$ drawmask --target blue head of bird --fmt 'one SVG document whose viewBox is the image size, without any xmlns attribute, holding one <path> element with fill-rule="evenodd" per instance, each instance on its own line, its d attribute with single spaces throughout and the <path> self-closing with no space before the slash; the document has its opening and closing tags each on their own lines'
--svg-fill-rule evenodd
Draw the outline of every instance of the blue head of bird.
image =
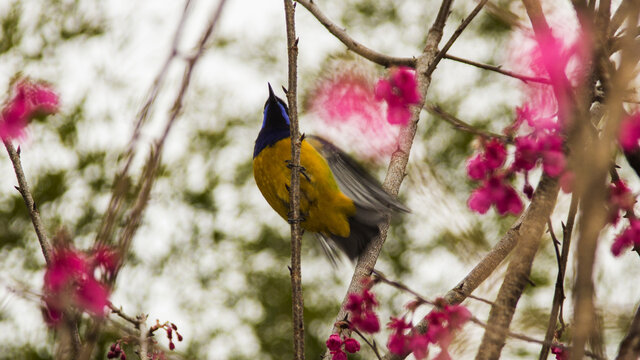
<svg viewBox="0 0 640 360">
<path fill-rule="evenodd" d="M 283 100 L 276 96 L 270 84 L 268 84 L 269 96 L 264 107 L 262 127 L 255 143 L 253 156 L 254 158 L 266 147 L 275 143 L 280 140 L 290 136 L 290 122 L 288 114 L 288 109 L 286 104 Z"/>
</svg>

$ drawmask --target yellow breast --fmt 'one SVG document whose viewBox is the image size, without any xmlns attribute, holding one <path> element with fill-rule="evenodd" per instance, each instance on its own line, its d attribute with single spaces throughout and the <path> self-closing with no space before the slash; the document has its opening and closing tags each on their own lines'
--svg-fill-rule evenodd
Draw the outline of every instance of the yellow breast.
<svg viewBox="0 0 640 360">
<path fill-rule="evenodd" d="M 341 192 L 325 159 L 307 142 L 303 140 L 301 148 L 301 165 L 304 169 L 300 177 L 300 187 L 301 191 L 300 204 L 303 220 L 301 224 L 302 228 L 308 231 L 336 235 L 342 237 L 348 237 L 350 233 L 348 218 L 354 215 L 356 210 L 353 201 Z M 286 220 L 289 216 L 289 190 L 291 173 L 286 162 L 291 159 L 291 143 L 288 137 L 262 150 L 253 160 L 254 177 L 257 185 L 266 200 L 277 213 Z"/>
</svg>

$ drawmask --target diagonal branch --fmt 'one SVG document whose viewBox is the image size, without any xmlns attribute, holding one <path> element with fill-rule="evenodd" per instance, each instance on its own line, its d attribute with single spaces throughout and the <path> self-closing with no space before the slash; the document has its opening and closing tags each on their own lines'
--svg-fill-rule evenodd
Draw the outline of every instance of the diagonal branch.
<svg viewBox="0 0 640 360">
<path fill-rule="evenodd" d="M 545 84 L 551 84 L 548 78 L 535 77 L 518 74 L 514 72 L 502 69 L 501 66 L 490 65 L 477 62 L 466 59 L 448 54 L 444 54 L 443 58 L 455 61 L 477 67 L 483 69 L 496 72 L 504 75 L 518 79 L 526 83 L 531 82 L 535 82 Z"/>
<path fill-rule="evenodd" d="M 637 359 L 640 355 L 640 308 L 639 306 L 630 325 L 629 330 L 622 342 L 620 344 L 616 360 L 632 360 Z"/>
<path fill-rule="evenodd" d="M 420 112 L 424 105 L 424 97 L 418 106 L 413 107 L 411 121 L 401 129 L 398 141 L 398 146 L 392 155 L 386 177 L 382 187 L 390 194 L 396 196 L 404 178 L 409 156 L 417 128 Z M 430 64 L 435 58 L 438 51 L 437 46 L 442 37 L 443 29 L 451 7 L 453 0 L 443 0 L 438 14 L 428 33 L 425 48 L 416 63 L 416 71 L 419 89 L 422 96 L 426 97 L 431 82 L 431 78 L 426 71 Z M 380 236 L 372 240 L 368 248 L 358 260 L 348 289 L 342 303 L 341 308 L 335 320 L 340 321 L 346 318 L 347 314 L 346 307 L 350 293 L 362 292 L 363 286 L 362 280 L 370 275 L 373 270 L 387 236 L 390 224 L 388 220 L 380 229 Z M 332 333 L 340 331 L 340 327 L 334 326 Z"/>
<path fill-rule="evenodd" d="M 427 70 L 427 74 L 431 74 L 440 61 L 462 33 L 480 11 L 485 4 L 486 4 L 488 0 L 481 0 L 472 11 L 462 22 L 454 32 L 443 48 L 439 51 L 436 57 L 430 64 Z"/>
<path fill-rule="evenodd" d="M 124 165 L 114 178 L 113 192 L 99 231 L 96 237 L 96 243 L 109 243 L 113 234 L 113 228 L 120 213 L 129 184 L 127 175 L 135 154 L 135 148 L 140 135 L 141 128 L 148 118 L 152 107 L 156 100 L 168 71 L 170 63 L 178 56 L 178 47 L 191 5 L 191 0 L 186 0 L 184 8 L 173 38 L 170 52 L 155 79 L 144 104 L 138 115 L 134 130 L 124 155 L 125 159 Z"/>
<path fill-rule="evenodd" d="M 443 110 L 439 105 L 435 104 L 427 104 L 425 107 L 426 110 L 432 114 L 439 117 L 453 125 L 454 128 L 476 135 L 480 136 L 487 139 L 494 138 L 498 139 L 506 143 L 512 142 L 512 139 L 506 136 L 488 131 L 483 130 L 473 126 L 459 119 L 453 115 Z"/>
<path fill-rule="evenodd" d="M 292 311 L 294 354 L 294 360 L 301 360 L 305 359 L 304 346 L 304 321 L 303 314 L 304 310 L 301 277 L 301 240 L 302 232 L 300 224 L 300 160 L 301 142 L 299 132 L 297 108 L 297 68 L 298 42 L 295 29 L 295 8 L 292 0 L 284 0 L 288 53 L 288 89 L 286 94 L 288 100 L 290 123 L 291 163 L 290 199 L 291 249 L 291 264 L 290 271 L 292 290 Z"/>
<path fill-rule="evenodd" d="M 367 47 L 358 42 L 347 34 L 346 31 L 338 26 L 327 17 L 317 6 L 312 0 L 294 0 L 302 5 L 332 34 L 345 45 L 348 49 L 365 58 L 375 63 L 385 67 L 396 66 L 403 66 L 416 67 L 416 58 L 411 58 L 393 57 L 381 53 Z"/>
<path fill-rule="evenodd" d="M 530 222 L 522 223 L 519 230 L 520 237 L 509 265 L 495 302 L 491 309 L 487 323 L 491 324 L 493 328 L 503 331 L 485 331 L 480 347 L 476 356 L 476 360 L 491 359 L 499 358 L 506 339 L 506 333 L 512 320 L 519 299 L 527 284 L 533 261 L 538 250 L 545 226 L 546 221 L 553 211 L 559 189 L 558 181 L 543 174 L 533 199 L 527 211 L 534 220 Z"/>
<path fill-rule="evenodd" d="M 52 246 L 47 236 L 37 208 L 29 188 L 20 160 L 20 154 L 15 149 L 10 140 L 3 140 L 4 144 L 14 168 L 19 186 L 15 188 L 19 191 L 23 198 L 34 227 L 37 236 L 47 265 L 51 264 Z"/>
</svg>

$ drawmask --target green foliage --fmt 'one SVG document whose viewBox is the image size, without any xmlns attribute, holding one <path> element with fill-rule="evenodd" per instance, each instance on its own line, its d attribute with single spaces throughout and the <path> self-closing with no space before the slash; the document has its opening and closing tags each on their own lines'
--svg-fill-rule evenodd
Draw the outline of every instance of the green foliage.
<svg viewBox="0 0 640 360">
<path fill-rule="evenodd" d="M 23 33 L 19 25 L 22 14 L 22 10 L 19 1 L 13 1 L 9 11 L 0 18 L 0 55 L 1 55 L 9 51 L 15 46 L 21 42 L 23 35 Z"/>
</svg>

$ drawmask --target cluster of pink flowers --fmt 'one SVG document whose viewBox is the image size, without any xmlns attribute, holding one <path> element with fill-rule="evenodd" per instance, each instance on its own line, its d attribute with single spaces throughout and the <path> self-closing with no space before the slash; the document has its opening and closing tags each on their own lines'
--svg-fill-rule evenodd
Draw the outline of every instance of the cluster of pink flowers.
<svg viewBox="0 0 640 360">
<path fill-rule="evenodd" d="M 410 105 L 415 105 L 419 103 L 421 99 L 417 86 L 417 82 L 414 69 L 406 67 L 391 68 L 388 78 L 380 79 L 376 85 L 375 90 L 375 97 L 379 100 L 384 100 L 387 104 L 387 119 L 390 124 L 407 124 L 411 116 Z"/>
<path fill-rule="evenodd" d="M 567 103 L 562 94 L 570 90 L 565 88 L 582 80 L 584 74 L 585 54 L 585 43 L 580 36 L 572 40 L 567 40 L 563 37 L 556 37 L 551 34 L 541 37 L 535 37 L 529 32 L 518 43 L 518 53 L 514 55 L 514 67 L 518 72 L 532 76 L 551 79 L 552 84 L 527 83 L 524 89 L 527 101 L 516 109 L 516 117 L 513 123 L 504 130 L 507 136 L 514 139 L 514 159 L 510 166 L 506 166 L 506 146 L 498 140 L 485 141 L 483 152 L 474 155 L 467 163 L 467 171 L 470 178 L 481 182 L 480 186 L 472 192 L 468 204 L 471 210 L 485 214 L 493 204 L 501 215 L 508 213 L 517 214 L 522 211 L 523 205 L 515 190 L 508 182 L 517 173 L 523 173 L 525 181 L 523 191 L 528 198 L 533 197 L 533 188 L 528 181 L 528 173 L 540 164 L 547 175 L 554 177 L 559 177 L 563 190 L 570 191 L 573 173 L 567 169 L 567 163 L 563 149 L 564 114 L 558 112 Z M 517 136 L 519 132 L 525 134 Z M 554 92 L 553 88 L 560 89 Z"/>
<path fill-rule="evenodd" d="M 346 360 L 347 358 L 346 352 L 351 353 L 357 353 L 360 349 L 360 343 L 356 339 L 349 337 L 341 338 L 341 336 L 337 334 L 332 334 L 325 343 L 332 356 L 332 360 Z"/>
<path fill-rule="evenodd" d="M 361 294 L 353 293 L 349 294 L 348 302 L 346 308 L 350 313 L 351 315 L 349 319 L 352 327 L 359 329 L 361 331 L 368 333 L 374 333 L 380 331 L 380 325 L 378 317 L 374 311 L 374 307 L 378 306 L 375 296 L 370 290 L 365 288 Z"/>
<path fill-rule="evenodd" d="M 62 319 L 64 312 L 72 306 L 80 310 L 99 317 L 104 316 L 110 290 L 107 285 L 96 279 L 97 269 L 102 270 L 105 275 L 114 274 L 118 261 L 117 253 L 113 250 L 106 247 L 100 247 L 88 255 L 71 247 L 59 247 L 54 249 L 51 263 L 47 267 L 44 277 L 43 298 L 45 305 L 45 321 L 51 325 L 57 325 Z"/>
<path fill-rule="evenodd" d="M 506 158 L 506 149 L 503 143 L 497 140 L 492 140 L 485 143 L 484 151 L 477 154 L 470 159 L 467 164 L 467 172 L 470 178 L 474 180 L 482 181 L 482 185 L 474 190 L 471 195 L 468 202 L 468 206 L 473 210 L 483 214 L 487 212 L 491 205 L 495 205 L 500 214 L 512 213 L 517 215 L 521 211 L 523 206 L 521 201 L 515 190 L 507 181 L 507 173 L 501 169 L 505 162 Z"/>
<path fill-rule="evenodd" d="M 20 137 L 24 135 L 24 130 L 28 123 L 34 116 L 54 113 L 58 110 L 59 100 L 58 96 L 48 85 L 34 82 L 25 79 L 18 81 L 14 88 L 14 95 L 3 108 L 0 114 L 0 139 L 7 140 Z"/>
<path fill-rule="evenodd" d="M 430 312 L 426 317 L 428 324 L 428 329 L 426 333 L 422 334 L 407 332 L 412 327 L 411 322 L 407 322 L 404 318 L 392 318 L 388 326 L 393 332 L 389 338 L 387 346 L 390 352 L 395 354 L 400 355 L 412 352 L 417 359 L 423 359 L 428 356 L 428 344 L 436 344 L 440 347 L 441 351 L 434 359 L 441 360 L 446 360 L 451 359 L 448 350 L 454 332 L 461 328 L 471 317 L 471 314 L 466 307 L 459 305 L 449 305 L 445 303 L 443 299 L 438 299 L 435 303 L 439 306 Z"/>
<path fill-rule="evenodd" d="M 119 339 L 118 341 L 110 346 L 110 350 L 107 354 L 107 359 L 115 359 L 119 358 L 121 360 L 126 360 L 126 355 L 124 351 L 121 347 L 121 342 Z"/>
<path fill-rule="evenodd" d="M 340 141 L 341 135 L 347 134 L 349 138 L 348 147 L 362 156 L 375 160 L 392 152 L 397 146 L 397 138 L 400 129 L 396 124 L 407 124 L 411 115 L 410 106 L 419 103 L 420 99 L 415 73 L 412 69 L 404 67 L 390 69 L 387 77 L 375 81 L 368 69 L 358 65 L 340 63 L 330 72 L 332 76 L 319 80 L 312 90 L 307 107 L 327 125 L 320 131 Z"/>
<path fill-rule="evenodd" d="M 610 184 L 608 202 L 607 202 L 609 213 L 609 223 L 614 225 L 618 223 L 621 217 L 621 212 L 626 212 L 633 215 L 633 209 L 635 202 L 635 197 L 623 180 L 617 180 Z M 632 247 L 640 246 L 640 221 L 631 215 L 629 218 L 629 226 L 626 227 L 621 234 L 616 237 L 611 247 L 611 250 L 614 256 L 618 256 L 625 250 Z"/>
<path fill-rule="evenodd" d="M 551 347 L 551 351 L 555 356 L 556 360 L 569 360 L 570 355 L 569 351 L 568 351 L 563 348 L 553 346 Z"/>
<path fill-rule="evenodd" d="M 471 314 L 464 306 L 447 304 L 441 297 L 435 301 L 437 307 L 425 317 L 428 323 L 428 329 L 425 334 L 413 333 L 409 331 L 412 327 L 411 321 L 408 321 L 404 318 L 392 317 L 386 328 L 393 330 L 388 339 L 387 346 L 391 353 L 401 355 L 413 353 L 417 360 L 427 358 L 429 344 L 439 345 L 441 352 L 433 359 L 442 360 L 450 359 L 448 348 L 454 332 L 459 329 L 471 318 Z M 361 294 L 349 294 L 347 309 L 350 313 L 350 326 L 364 332 L 373 333 L 380 331 L 378 318 L 373 309 L 378 304 L 373 293 L 366 287 Z M 344 345 L 346 351 L 352 353 L 359 351 L 361 345 L 354 339 L 341 339 L 339 335 L 333 333 L 327 341 L 327 347 L 333 356 L 331 360 L 346 360 L 346 353 L 340 348 Z M 409 308 L 412 313 L 421 303 L 413 303 Z"/>
</svg>

